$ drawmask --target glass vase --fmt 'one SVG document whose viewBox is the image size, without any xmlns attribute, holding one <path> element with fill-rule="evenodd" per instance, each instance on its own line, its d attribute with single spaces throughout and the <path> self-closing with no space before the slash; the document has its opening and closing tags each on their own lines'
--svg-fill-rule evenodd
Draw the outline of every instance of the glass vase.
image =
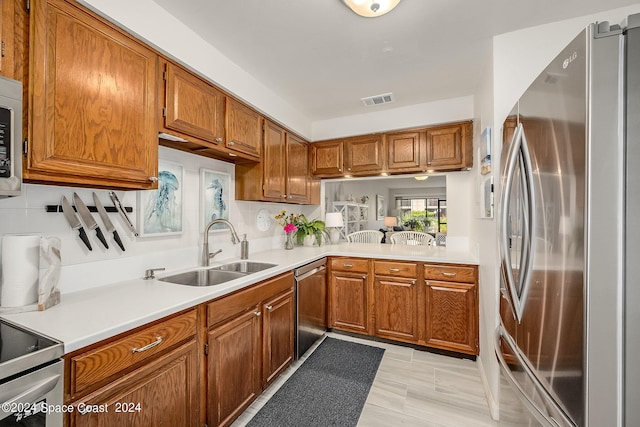
<svg viewBox="0 0 640 427">
<path fill-rule="evenodd" d="M 288 250 L 292 250 L 294 247 L 293 237 L 293 233 L 287 233 L 286 236 L 285 245 L 285 249 Z"/>
</svg>

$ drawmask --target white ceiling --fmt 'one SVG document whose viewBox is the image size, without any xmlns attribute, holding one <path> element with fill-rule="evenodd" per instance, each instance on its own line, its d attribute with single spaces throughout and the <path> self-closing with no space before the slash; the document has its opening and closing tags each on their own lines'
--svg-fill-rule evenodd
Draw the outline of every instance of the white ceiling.
<svg viewBox="0 0 640 427">
<path fill-rule="evenodd" d="M 381 17 L 367 19 L 354 14 L 338 0 L 153 0 L 177 18 L 235 63 L 271 89 L 313 121 L 358 114 L 474 94 L 484 65 L 491 54 L 491 36 L 542 24 L 636 4 L 636 0 L 402 0 L 395 10 Z M 391 92 L 397 101 L 383 106 L 364 107 L 359 98 Z"/>
</svg>

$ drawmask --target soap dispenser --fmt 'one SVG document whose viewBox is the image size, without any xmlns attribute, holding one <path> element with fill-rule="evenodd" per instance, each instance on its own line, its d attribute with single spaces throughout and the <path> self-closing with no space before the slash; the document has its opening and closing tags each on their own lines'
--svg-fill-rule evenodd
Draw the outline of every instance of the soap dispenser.
<svg viewBox="0 0 640 427">
<path fill-rule="evenodd" d="M 249 246 L 249 242 L 247 240 L 247 235 L 245 234 L 243 235 L 243 239 L 241 242 L 241 259 L 248 259 Z"/>
</svg>

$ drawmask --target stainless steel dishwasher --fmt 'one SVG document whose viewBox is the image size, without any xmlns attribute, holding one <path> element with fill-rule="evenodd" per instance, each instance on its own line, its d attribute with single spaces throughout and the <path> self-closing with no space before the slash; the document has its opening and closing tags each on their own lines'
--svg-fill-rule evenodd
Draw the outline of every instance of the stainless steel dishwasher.
<svg viewBox="0 0 640 427">
<path fill-rule="evenodd" d="M 324 335 L 327 329 L 327 290 L 326 267 L 326 258 L 324 258 L 294 270 L 296 285 L 296 349 L 295 360 L 299 359 L 314 343 Z"/>
</svg>

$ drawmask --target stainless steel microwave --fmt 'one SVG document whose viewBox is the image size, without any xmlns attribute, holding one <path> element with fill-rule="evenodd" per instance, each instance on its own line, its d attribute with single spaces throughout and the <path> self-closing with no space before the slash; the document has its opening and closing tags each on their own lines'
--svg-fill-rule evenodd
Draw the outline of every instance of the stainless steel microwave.
<svg viewBox="0 0 640 427">
<path fill-rule="evenodd" d="M 22 159 L 21 155 L 22 125 L 22 86 L 21 82 L 0 76 L 0 198 L 16 196 L 20 195 L 21 191 L 22 177 Z"/>
</svg>

